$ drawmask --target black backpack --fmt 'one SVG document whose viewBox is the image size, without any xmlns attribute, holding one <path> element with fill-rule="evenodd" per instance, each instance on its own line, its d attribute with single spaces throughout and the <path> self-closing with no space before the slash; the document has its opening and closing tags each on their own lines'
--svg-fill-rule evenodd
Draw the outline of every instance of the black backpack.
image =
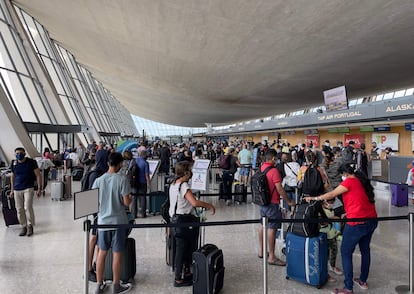
<svg viewBox="0 0 414 294">
<path fill-rule="evenodd" d="M 303 200 L 300 204 L 295 205 L 294 213 L 293 215 L 293 219 L 306 221 L 307 220 L 312 220 L 318 219 L 320 215 L 324 218 L 327 218 L 323 210 L 321 201 L 312 201 L 310 204 Z M 296 235 L 307 237 L 315 237 L 319 235 L 319 223 L 313 223 L 299 222 L 297 223 L 291 223 L 288 228 L 288 232 L 292 232 Z"/>
<path fill-rule="evenodd" d="M 168 188 L 167 192 L 168 191 L 166 199 L 162 204 L 160 209 L 160 213 L 165 223 L 167 223 L 167 224 L 171 222 L 171 218 L 169 214 L 170 204 L 170 197 L 169 188 Z M 182 183 L 180 183 L 179 188 L 179 194 L 180 192 Z M 177 209 L 178 199 L 177 200 L 177 204 L 176 202 L 175 210 Z M 175 180 L 174 178 L 172 182 L 176 181 Z M 171 185 L 171 183 L 169 183 L 169 187 Z"/>
<path fill-rule="evenodd" d="M 266 206 L 270 204 L 272 192 L 269 190 L 267 178 L 266 174 L 271 168 L 275 168 L 272 166 L 268 166 L 262 173 L 260 170 L 258 171 L 252 176 L 251 181 L 251 187 L 253 202 L 255 204 L 263 206 Z"/>
<path fill-rule="evenodd" d="M 136 187 L 138 183 L 139 172 L 139 168 L 135 158 L 131 159 L 130 163 L 126 172 L 127 177 L 129 181 L 131 187 Z"/>
<path fill-rule="evenodd" d="M 318 196 L 324 193 L 324 185 L 322 177 L 317 167 L 318 166 L 310 165 L 305 172 L 302 187 L 302 192 L 304 195 L 311 196 Z"/>
</svg>

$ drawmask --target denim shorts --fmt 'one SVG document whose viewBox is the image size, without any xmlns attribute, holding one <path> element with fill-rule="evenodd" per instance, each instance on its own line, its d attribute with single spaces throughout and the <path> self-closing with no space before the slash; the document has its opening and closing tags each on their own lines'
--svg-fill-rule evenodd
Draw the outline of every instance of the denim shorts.
<svg viewBox="0 0 414 294">
<path fill-rule="evenodd" d="M 121 229 L 102 231 L 103 230 L 98 230 L 98 241 L 97 241 L 99 249 L 106 251 L 108 251 L 111 247 L 113 252 L 123 252 L 125 248 L 127 236 L 127 229 L 121 228 Z"/>
<path fill-rule="evenodd" d="M 282 219 L 282 214 L 278 204 L 270 204 L 266 206 L 260 206 L 260 213 L 261 217 L 267 217 L 270 219 Z M 279 223 L 269 222 L 268 226 L 272 229 L 278 229 L 281 227 L 281 223 Z"/>
<path fill-rule="evenodd" d="M 244 166 L 240 167 L 239 174 L 241 176 L 249 176 L 250 174 L 250 166 L 242 167 Z"/>
</svg>

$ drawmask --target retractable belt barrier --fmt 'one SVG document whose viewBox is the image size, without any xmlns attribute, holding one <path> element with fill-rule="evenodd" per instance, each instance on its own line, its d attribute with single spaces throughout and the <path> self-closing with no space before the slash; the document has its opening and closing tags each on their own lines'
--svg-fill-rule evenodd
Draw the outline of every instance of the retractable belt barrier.
<svg viewBox="0 0 414 294">
<path fill-rule="evenodd" d="M 261 223 L 263 226 L 263 240 L 264 252 L 267 252 L 267 228 L 269 223 L 334 223 L 361 222 L 361 223 L 369 221 L 384 221 L 407 220 L 409 221 L 409 284 L 395 287 L 398 293 L 413 293 L 414 271 L 414 213 L 410 213 L 407 215 L 370 218 L 358 218 L 330 219 L 322 218 L 306 220 L 294 219 L 269 219 L 266 217 L 259 219 L 225 221 L 203 222 L 177 223 L 128 224 L 114 225 L 92 225 L 90 220 L 86 220 L 84 223 L 84 231 L 86 232 L 85 241 L 85 258 L 88 254 L 88 246 L 89 234 L 91 229 L 107 228 L 130 228 L 128 229 L 137 228 L 153 228 L 176 227 L 190 227 L 215 226 L 238 225 Z M 267 280 L 267 263 L 266 259 L 263 259 L 263 293 L 267 294 L 268 285 Z M 84 293 L 88 294 L 88 279 L 85 277 L 85 284 Z M 87 264 L 85 261 L 85 268 L 87 269 Z"/>
</svg>

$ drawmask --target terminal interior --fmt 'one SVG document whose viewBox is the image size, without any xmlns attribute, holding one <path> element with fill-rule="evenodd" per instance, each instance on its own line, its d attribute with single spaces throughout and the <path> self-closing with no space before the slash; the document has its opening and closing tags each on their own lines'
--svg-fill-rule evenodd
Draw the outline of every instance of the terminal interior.
<svg viewBox="0 0 414 294">
<path fill-rule="evenodd" d="M 390 146 L 396 159 L 390 169 L 383 153 L 373 176 L 378 216 L 406 216 L 413 211 L 413 206 L 395 207 L 391 205 L 390 183 L 404 182 L 414 151 L 414 79 L 412 73 L 414 65 L 412 40 L 414 1 L 369 0 L 362 2 L 314 0 L 310 8 L 302 1 L 289 2 L 268 0 L 252 1 L 132 1 L 0 0 L 0 160 L 10 164 L 17 146 L 23 146 L 31 158 L 40 157 L 45 147 L 59 151 L 95 140 L 111 144 L 132 140 L 166 141 L 171 145 L 191 141 L 228 141 L 314 143 L 359 140 L 368 144 L 375 140 L 382 149 Z M 34 238 L 18 237 L 19 226 L 0 226 L 0 293 L 83 293 L 84 222 L 73 219 L 73 198 L 62 201 L 51 201 L 49 186 L 44 196 L 34 200 L 36 222 Z M 263 293 L 262 259 L 257 258 L 258 245 L 257 224 L 206 226 L 205 241 L 223 249 L 226 270 L 223 293 Z M 371 244 L 372 264 L 367 293 L 393 293 L 409 283 L 409 219 L 381 221 Z M 191 288 L 173 288 L 173 272 L 165 263 L 165 228 L 135 228 L 131 234 L 137 245 L 137 271 L 131 293 L 191 293 Z M 335 276 L 336 282 L 325 285 L 321 290 L 287 279 L 285 267 L 271 266 L 268 273 L 268 293 L 319 293 L 343 286 L 343 277 Z M 205 196 L 202 200 L 211 201 L 217 208 L 217 213 L 206 221 L 258 220 L 259 209 L 251 203 L 227 206 L 215 196 Z M 337 105 L 325 104 L 324 91 L 342 88 L 346 99 Z M 138 224 L 161 224 L 161 216 L 151 216 L 136 220 Z M 156 122 L 165 124 L 168 133 L 157 133 Z M 218 187 L 210 182 L 206 193 L 218 193 Z M 80 182 L 73 181 L 72 192 L 80 191 Z M 359 264 L 360 255 L 355 251 L 354 263 Z M 96 284 L 90 283 L 89 288 L 92 293 Z"/>
</svg>

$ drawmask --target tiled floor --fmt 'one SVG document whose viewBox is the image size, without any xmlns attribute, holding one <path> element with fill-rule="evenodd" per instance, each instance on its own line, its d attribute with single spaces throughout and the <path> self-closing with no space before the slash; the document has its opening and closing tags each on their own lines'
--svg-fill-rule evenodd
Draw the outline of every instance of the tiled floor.
<svg viewBox="0 0 414 294">
<path fill-rule="evenodd" d="M 34 237 L 18 237 L 19 226 L 0 226 L 0 293 L 24 294 L 29 293 L 83 293 L 83 271 L 84 235 L 81 220 L 73 221 L 73 200 L 59 202 L 53 201 L 48 195 L 35 201 L 35 212 L 37 220 Z M 257 258 L 258 243 L 257 224 L 245 224 L 229 226 L 210 226 L 205 229 L 206 242 L 215 244 L 223 250 L 226 268 L 224 286 L 222 293 L 263 293 L 263 286 L 262 260 Z M 396 286 L 408 284 L 409 269 L 408 258 L 408 222 L 404 220 L 381 222 L 372 240 L 372 263 L 369 281 L 370 290 L 366 291 L 355 289 L 355 293 L 395 293 Z M 165 251 L 164 228 L 148 229 L 134 229 L 131 236 L 137 240 L 137 273 L 130 293 L 192 293 L 192 288 L 176 288 L 172 286 L 173 274 L 165 262 Z M 337 276 L 337 283 L 327 284 L 320 290 L 285 278 L 285 267 L 270 266 L 268 276 L 269 280 L 268 293 L 328 293 L 334 288 L 343 286 L 342 276 Z M 217 206 L 217 215 L 209 216 L 207 221 L 259 219 L 257 206 L 249 204 L 226 206 L 215 197 L 207 198 Z M 380 216 L 406 215 L 412 210 L 413 206 L 399 208 L 390 206 L 390 193 L 386 185 L 378 183 L 376 191 L 377 195 L 377 209 Z M 137 223 L 160 223 L 160 216 L 151 216 L 145 219 L 138 219 Z M 354 273 L 358 274 L 359 255 L 357 250 L 354 256 Z M 90 283 L 89 294 L 94 292 L 95 284 Z M 74 182 L 73 191 L 79 190 L 79 182 Z"/>
</svg>

